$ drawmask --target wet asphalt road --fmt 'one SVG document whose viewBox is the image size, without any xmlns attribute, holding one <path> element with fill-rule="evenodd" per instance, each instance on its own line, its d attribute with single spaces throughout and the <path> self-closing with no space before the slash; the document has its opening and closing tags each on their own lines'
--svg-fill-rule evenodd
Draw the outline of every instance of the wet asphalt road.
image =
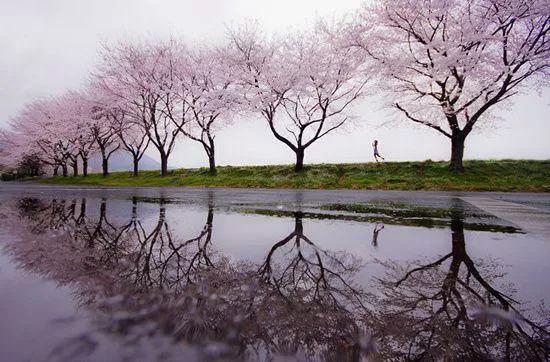
<svg viewBox="0 0 550 362">
<path fill-rule="evenodd" d="M 139 197 L 164 198 L 193 203 L 202 203 L 214 199 L 217 206 L 246 205 L 310 205 L 332 203 L 361 203 L 377 200 L 406 202 L 428 207 L 451 207 L 459 198 L 488 198 L 535 208 L 543 212 L 550 212 L 550 193 L 473 192 L 411 191 L 344 190 L 304 190 L 282 189 L 252 189 L 220 188 L 122 187 L 64 185 L 44 185 L 32 183 L 8 182 L 1 182 L 0 187 L 0 200 L 15 197 L 66 197 L 77 196 L 115 198 L 125 199 L 135 196 Z"/>
</svg>

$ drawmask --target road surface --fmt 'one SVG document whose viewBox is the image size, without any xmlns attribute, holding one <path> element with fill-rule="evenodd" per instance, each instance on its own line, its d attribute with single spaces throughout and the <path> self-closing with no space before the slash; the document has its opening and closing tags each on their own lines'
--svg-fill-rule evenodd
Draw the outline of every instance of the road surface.
<svg viewBox="0 0 550 362">
<path fill-rule="evenodd" d="M 127 199 L 131 197 L 164 198 L 189 203 L 204 203 L 214 201 L 217 207 L 241 205 L 270 206 L 284 205 L 297 207 L 332 203 L 353 204 L 373 201 L 404 202 L 427 207 L 456 207 L 457 203 L 462 201 L 515 225 L 530 233 L 541 235 L 550 240 L 550 193 L 465 192 L 413 191 L 336 190 L 252 189 L 211 188 L 129 187 L 86 186 L 74 185 L 46 185 L 24 182 L 1 182 L 0 187 L 0 201 L 11 198 L 34 197 L 44 198 L 81 196 L 114 199 L 118 198 Z"/>
</svg>

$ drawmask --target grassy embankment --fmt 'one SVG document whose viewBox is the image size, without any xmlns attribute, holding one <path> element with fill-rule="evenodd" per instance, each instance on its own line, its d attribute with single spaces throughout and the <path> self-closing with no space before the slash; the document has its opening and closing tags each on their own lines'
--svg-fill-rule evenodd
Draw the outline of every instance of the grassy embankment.
<svg viewBox="0 0 550 362">
<path fill-rule="evenodd" d="M 221 187 L 272 188 L 348 189 L 434 190 L 474 190 L 550 192 L 550 160 L 542 161 L 522 160 L 465 161 L 466 172 L 462 174 L 454 174 L 448 170 L 448 165 L 444 162 L 398 162 L 354 164 L 330 164 L 308 165 L 303 173 L 296 174 L 290 165 L 275 166 L 219 167 L 217 176 L 210 176 L 207 169 L 182 169 L 172 170 L 168 176 L 161 177 L 158 171 L 141 171 L 139 177 L 135 178 L 128 172 L 117 172 L 103 178 L 100 174 L 93 174 L 86 177 L 55 177 L 40 179 L 42 183 L 55 184 L 102 185 L 115 186 L 162 186 Z"/>
</svg>

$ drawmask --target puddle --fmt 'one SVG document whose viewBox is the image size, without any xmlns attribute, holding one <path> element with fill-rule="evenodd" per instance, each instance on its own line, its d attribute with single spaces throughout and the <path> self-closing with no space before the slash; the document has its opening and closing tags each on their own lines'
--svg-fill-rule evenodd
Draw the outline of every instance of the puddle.
<svg viewBox="0 0 550 362">
<path fill-rule="evenodd" d="M 361 203 L 279 203 L 262 199 L 231 204 L 213 194 L 197 201 L 154 196 L 109 197 L 48 195 L 5 198 L 0 208 L 0 291 L 0 317 L 5 321 L 0 328 L 0 360 L 8 360 L 234 360 L 360 360 L 364 358 L 388 359 L 543 360 L 547 358 L 550 289 L 548 285 L 550 244 L 458 200 L 435 207 L 392 200 L 373 200 Z"/>
</svg>

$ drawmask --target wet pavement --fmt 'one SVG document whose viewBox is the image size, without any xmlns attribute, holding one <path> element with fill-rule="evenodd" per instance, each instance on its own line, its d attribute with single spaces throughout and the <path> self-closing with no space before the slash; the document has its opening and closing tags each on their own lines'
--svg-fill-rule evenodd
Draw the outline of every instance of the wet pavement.
<svg viewBox="0 0 550 362">
<path fill-rule="evenodd" d="M 501 200 L 488 197 L 462 197 L 461 199 L 468 202 L 476 207 L 500 218 L 511 222 L 519 227 L 526 232 L 538 235 L 550 240 L 550 212 L 544 210 L 536 207 Z"/>
<path fill-rule="evenodd" d="M 2 183 L 0 189 L 0 361 L 306 360 L 417 359 L 485 359 L 548 360 L 550 283 L 550 239 L 548 235 L 550 194 L 369 191 L 323 191 L 151 188 L 68 187 Z"/>
</svg>

